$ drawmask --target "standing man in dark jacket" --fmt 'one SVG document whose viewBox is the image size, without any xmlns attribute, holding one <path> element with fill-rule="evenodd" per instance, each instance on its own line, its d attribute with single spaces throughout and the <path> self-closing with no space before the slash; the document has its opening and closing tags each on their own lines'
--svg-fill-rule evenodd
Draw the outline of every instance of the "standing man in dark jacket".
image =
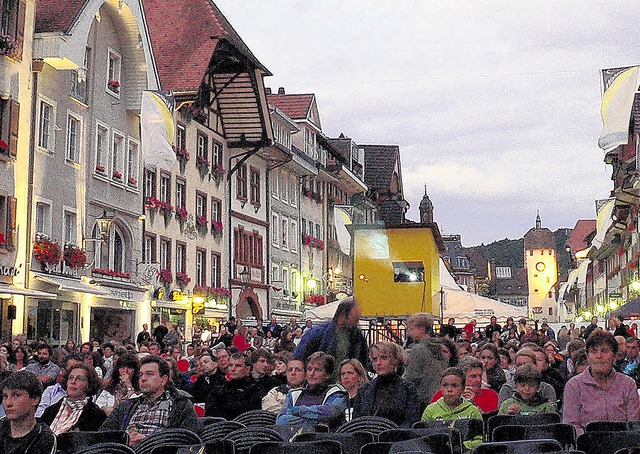
<svg viewBox="0 0 640 454">
<path fill-rule="evenodd" d="M 350 358 L 358 359 L 366 367 L 368 363 L 368 349 L 365 339 L 358 327 L 358 322 L 362 311 L 353 296 L 345 299 L 339 304 L 332 321 L 318 326 L 314 328 L 302 337 L 300 342 L 292 357 L 305 361 L 313 352 L 322 351 L 334 357 L 336 364 L 340 364 L 343 360 Z M 335 374 L 333 378 L 337 380 Z"/>
<path fill-rule="evenodd" d="M 206 403 L 206 416 L 224 417 L 225 419 L 230 420 L 247 411 L 261 408 L 261 399 L 260 388 L 250 376 L 251 370 L 251 366 L 249 358 L 239 353 L 235 353 L 229 358 L 228 372 L 229 380 L 222 385 L 214 388 L 210 391 Z"/>
<path fill-rule="evenodd" d="M 164 350 L 165 346 L 164 342 L 164 338 L 168 333 L 169 331 L 166 325 L 166 320 L 164 320 L 154 329 L 153 333 L 154 341 L 158 343 L 160 346 L 161 350 Z"/>
<path fill-rule="evenodd" d="M 183 428 L 196 432 L 198 428 L 197 418 L 191 401 L 185 395 L 178 392 L 170 381 L 170 366 L 165 360 L 157 356 L 151 355 L 142 359 L 140 363 L 140 370 L 139 385 L 142 396 L 124 401 L 117 406 L 103 424 L 100 430 L 104 431 L 123 430 L 128 432 L 130 439 L 129 443 L 133 448 L 143 439 L 149 435 L 159 432 L 166 428 Z"/>
<path fill-rule="evenodd" d="M 490 319 L 490 324 L 486 326 L 485 330 L 485 334 L 488 340 L 491 341 L 494 332 L 498 332 L 500 335 L 502 331 L 502 327 L 497 323 L 497 319 L 494 315 Z"/>
</svg>

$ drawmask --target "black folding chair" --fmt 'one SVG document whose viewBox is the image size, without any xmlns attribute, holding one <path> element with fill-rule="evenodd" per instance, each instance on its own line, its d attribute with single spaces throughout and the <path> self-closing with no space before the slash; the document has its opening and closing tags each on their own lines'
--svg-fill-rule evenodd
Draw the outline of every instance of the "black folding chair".
<svg viewBox="0 0 640 454">
<path fill-rule="evenodd" d="M 234 442 L 236 449 L 236 453 L 241 454 L 248 454 L 252 446 L 261 442 L 283 442 L 285 441 L 281 434 L 271 428 L 257 427 L 246 427 L 229 433 L 225 438 Z"/>
<path fill-rule="evenodd" d="M 319 441 L 330 440 L 339 442 L 342 446 L 344 454 L 360 454 L 362 446 L 374 442 L 375 437 L 372 433 L 366 432 L 357 432 L 355 433 L 303 433 L 296 436 L 294 440 L 296 442 Z"/>
<path fill-rule="evenodd" d="M 454 428 L 459 431 L 463 442 L 466 441 L 472 440 L 478 436 L 483 436 L 484 432 L 484 420 L 468 418 L 470 419 L 446 420 L 431 420 L 419 421 L 413 424 L 413 429 L 426 429 Z"/>
<path fill-rule="evenodd" d="M 488 419 L 487 424 L 487 435 L 490 441 L 492 441 L 491 437 L 495 428 L 504 425 L 541 425 L 552 424 L 561 422 L 560 415 L 557 413 L 542 413 L 544 414 L 530 415 L 495 415 Z"/>
<path fill-rule="evenodd" d="M 604 431 L 606 432 L 625 431 L 630 429 L 628 422 L 624 421 L 592 421 L 587 424 L 585 428 L 585 432 L 600 432 Z"/>
<path fill-rule="evenodd" d="M 234 421 L 228 421 L 224 420 L 226 421 L 215 422 L 211 424 L 204 426 L 200 431 L 199 435 L 202 441 L 207 444 L 214 440 L 224 439 L 227 435 L 236 430 L 241 429 L 245 427 L 244 425 L 238 422 Z"/>
<path fill-rule="evenodd" d="M 72 453 L 90 446 L 103 443 L 115 443 L 124 445 L 128 445 L 129 439 L 128 433 L 124 431 L 113 431 L 95 432 L 92 431 L 88 432 L 68 432 L 57 435 L 57 448 L 59 452 Z"/>
<path fill-rule="evenodd" d="M 640 454 L 640 447 L 635 447 L 631 448 L 624 448 L 617 451 L 613 454 Z"/>
<path fill-rule="evenodd" d="M 613 432 L 599 431 L 594 432 L 586 432 L 579 436 L 577 440 L 577 449 L 583 451 L 587 454 L 596 454 L 614 452 L 623 448 L 631 448 L 640 447 L 640 431 L 617 431 Z"/>
<path fill-rule="evenodd" d="M 420 438 L 429 438 L 428 442 L 439 444 L 445 447 L 444 451 L 434 448 L 434 452 L 459 452 L 463 451 L 462 438 L 460 433 L 457 429 L 442 425 L 437 427 L 410 429 L 393 429 L 382 432 L 378 435 L 378 441 L 383 442 L 397 442 Z"/>
<path fill-rule="evenodd" d="M 198 446 L 202 448 L 204 444 L 198 435 L 186 429 L 174 428 L 169 428 L 151 435 L 141 440 L 135 448 L 136 454 L 160 454 L 163 450 L 168 453 L 172 453 L 176 451 L 174 448 L 192 448 Z"/>
<path fill-rule="evenodd" d="M 107 442 L 105 443 L 101 443 L 88 446 L 75 452 L 75 454 L 135 454 L 134 450 L 128 446 L 118 443 Z"/>
<path fill-rule="evenodd" d="M 298 442 L 261 442 L 254 445 L 250 448 L 249 454 L 342 454 L 342 446 L 338 441 L 328 440 L 320 441 Z"/>
<path fill-rule="evenodd" d="M 483 443 L 476 447 L 472 452 L 474 454 L 545 454 L 549 453 L 562 452 L 562 447 L 556 440 L 526 440 L 524 441 L 494 442 Z"/>
<path fill-rule="evenodd" d="M 389 442 L 375 442 L 369 443 L 364 445 L 361 449 L 360 454 L 388 454 L 390 450 L 393 443 Z"/>
<path fill-rule="evenodd" d="M 271 412 L 263 410 L 251 410 L 238 415 L 233 421 L 239 422 L 243 424 L 247 427 L 259 427 L 272 426 L 276 424 L 277 415 Z"/>
<path fill-rule="evenodd" d="M 376 435 L 386 430 L 399 428 L 397 424 L 387 418 L 375 416 L 363 416 L 354 419 L 344 424 L 337 429 L 336 433 L 370 432 Z"/>
<path fill-rule="evenodd" d="M 230 440 L 213 440 L 205 444 L 205 454 L 235 454 L 235 443 Z"/>
<path fill-rule="evenodd" d="M 496 427 L 492 434 L 492 440 L 495 442 L 516 441 L 521 440 L 544 439 L 552 439 L 557 441 L 562 445 L 563 449 L 571 449 L 576 447 L 576 432 L 572 425 L 560 423 L 552 424 L 528 426 L 516 426 L 508 425 Z"/>
</svg>

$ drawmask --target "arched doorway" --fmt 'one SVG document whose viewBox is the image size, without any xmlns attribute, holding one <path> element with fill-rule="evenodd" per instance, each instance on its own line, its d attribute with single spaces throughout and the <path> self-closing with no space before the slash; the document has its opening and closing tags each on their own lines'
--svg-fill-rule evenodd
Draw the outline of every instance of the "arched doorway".
<svg viewBox="0 0 640 454">
<path fill-rule="evenodd" d="M 251 288 L 247 288 L 240 293 L 237 306 L 236 307 L 236 317 L 240 319 L 254 317 L 257 319 L 262 319 L 262 310 L 259 301 L 258 295 Z"/>
</svg>

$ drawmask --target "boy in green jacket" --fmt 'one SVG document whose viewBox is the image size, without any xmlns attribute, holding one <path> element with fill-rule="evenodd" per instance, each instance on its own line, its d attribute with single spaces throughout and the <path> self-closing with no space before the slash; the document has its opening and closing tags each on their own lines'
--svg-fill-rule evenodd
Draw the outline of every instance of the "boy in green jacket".
<svg viewBox="0 0 640 454">
<path fill-rule="evenodd" d="M 540 395 L 537 391 L 541 381 L 541 376 L 534 365 L 530 364 L 526 364 L 517 369 L 515 376 L 515 391 L 512 396 L 504 401 L 499 409 L 499 414 L 503 414 L 514 415 L 518 414 L 523 415 L 532 415 L 544 413 L 551 413 L 555 412 L 553 405 L 546 399 Z"/>
<path fill-rule="evenodd" d="M 455 367 L 451 367 L 444 370 L 440 380 L 443 396 L 435 402 L 428 405 L 424 411 L 421 420 L 439 420 L 454 421 L 451 426 L 455 428 L 455 420 L 462 419 L 477 419 L 482 420 L 482 414 L 479 408 L 466 399 L 462 397 L 465 381 L 465 375 L 462 369 Z M 478 435 L 473 438 L 463 442 L 466 449 L 470 450 L 482 442 L 482 435 Z"/>
</svg>

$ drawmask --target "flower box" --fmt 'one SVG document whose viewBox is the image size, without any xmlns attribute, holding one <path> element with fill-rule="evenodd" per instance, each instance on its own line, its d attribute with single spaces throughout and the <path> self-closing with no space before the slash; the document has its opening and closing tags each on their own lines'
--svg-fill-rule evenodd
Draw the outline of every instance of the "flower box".
<svg viewBox="0 0 640 454">
<path fill-rule="evenodd" d="M 212 228 L 212 232 L 214 236 L 221 235 L 223 231 L 223 224 L 219 221 L 212 221 L 211 224 Z"/>
<path fill-rule="evenodd" d="M 182 207 L 176 207 L 175 212 L 176 217 L 178 220 L 183 222 L 187 220 L 188 214 L 186 208 Z"/>
<path fill-rule="evenodd" d="M 41 262 L 44 265 L 55 266 L 62 260 L 62 249 L 58 242 L 48 237 L 47 235 L 39 233 L 36 236 L 33 247 L 33 252 L 37 260 Z"/>
<path fill-rule="evenodd" d="M 128 279 L 132 278 L 130 273 L 122 272 L 110 269 L 95 268 L 91 270 L 92 274 L 97 274 L 111 277 L 113 278 Z"/>
<path fill-rule="evenodd" d="M 95 167 L 96 172 L 102 173 L 106 172 L 104 171 L 106 170 L 104 165 L 96 165 L 96 169 Z"/>
<path fill-rule="evenodd" d="M 174 145 L 173 148 L 174 151 L 178 160 L 182 162 L 188 162 L 190 159 L 190 155 L 188 151 L 186 149 L 182 148 L 178 148 L 178 147 Z"/>
<path fill-rule="evenodd" d="M 115 93 L 119 93 L 121 84 L 120 83 L 119 81 L 115 80 L 110 80 L 107 82 L 107 86 L 109 90 Z"/>
<path fill-rule="evenodd" d="M 199 226 L 206 226 L 207 224 L 207 218 L 204 216 L 196 215 L 196 224 Z"/>
<path fill-rule="evenodd" d="M 213 166 L 212 173 L 213 177 L 217 180 L 221 178 L 225 175 L 226 171 L 221 165 L 217 164 Z"/>
<path fill-rule="evenodd" d="M 178 272 L 176 274 L 176 280 L 181 286 L 185 286 L 189 284 L 191 281 L 191 279 L 186 273 Z"/>
<path fill-rule="evenodd" d="M 113 173 L 113 178 L 118 179 L 122 179 L 122 173 L 116 170 L 114 170 Z"/>
<path fill-rule="evenodd" d="M 4 35 L 0 35 L 0 55 L 11 57 L 15 56 L 18 49 L 17 42 L 9 35 L 2 34 Z"/>
<path fill-rule="evenodd" d="M 169 269 L 163 269 L 158 272 L 158 280 L 165 285 L 170 285 L 173 281 L 173 275 L 171 270 Z"/>
<path fill-rule="evenodd" d="M 136 178 L 132 177 L 129 177 L 128 182 L 129 185 L 132 186 L 137 186 L 138 182 Z"/>
<path fill-rule="evenodd" d="M 209 163 L 207 158 L 203 156 L 197 156 L 196 165 L 197 169 L 206 169 L 207 173 L 209 170 Z"/>
<path fill-rule="evenodd" d="M 68 243 L 64 245 L 63 257 L 65 265 L 73 269 L 82 268 L 87 264 L 87 259 L 86 252 L 82 249 L 73 243 Z"/>
</svg>

